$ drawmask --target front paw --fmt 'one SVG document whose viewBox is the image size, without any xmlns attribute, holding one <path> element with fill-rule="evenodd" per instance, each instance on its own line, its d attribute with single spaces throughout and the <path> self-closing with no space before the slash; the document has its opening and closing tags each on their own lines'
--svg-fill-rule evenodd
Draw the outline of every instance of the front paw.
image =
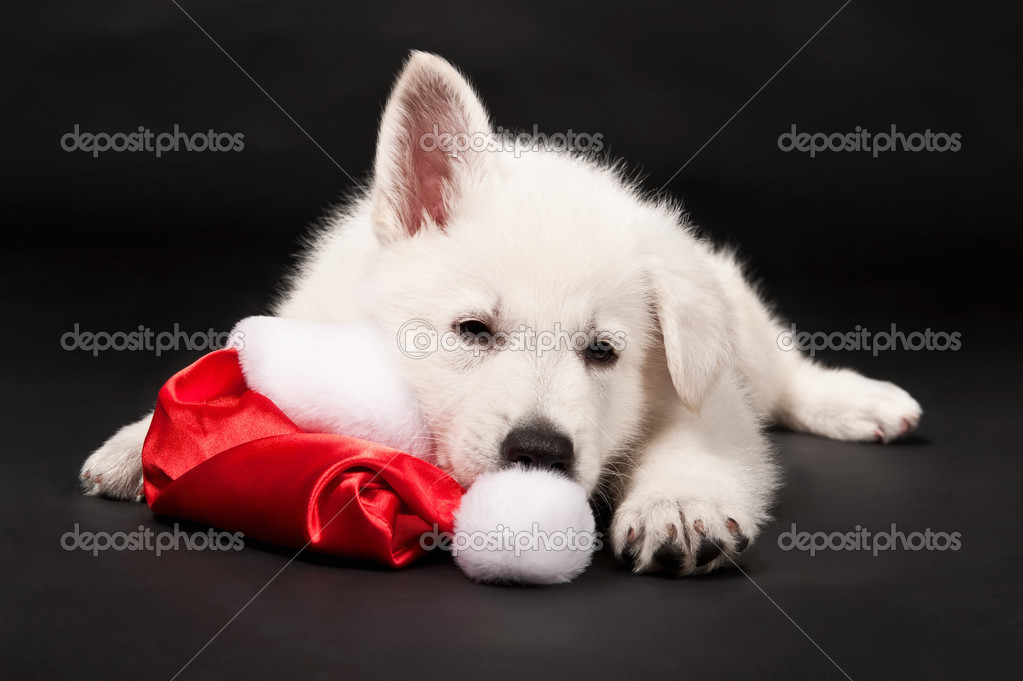
<svg viewBox="0 0 1023 681">
<path fill-rule="evenodd" d="M 79 482 L 85 494 L 95 496 L 106 496 L 114 499 L 142 501 L 143 497 L 143 471 L 141 455 L 144 440 L 149 424 L 148 419 L 123 427 L 87 458 L 79 473 Z"/>
<path fill-rule="evenodd" d="M 611 531 L 612 547 L 617 558 L 627 564 L 637 573 L 654 572 L 683 576 L 708 573 L 723 565 L 732 564 L 733 558 L 748 548 L 754 539 L 760 523 L 743 510 L 741 505 L 708 498 L 680 496 L 674 498 L 661 492 L 639 491 L 629 495 L 614 514 Z"/>
</svg>

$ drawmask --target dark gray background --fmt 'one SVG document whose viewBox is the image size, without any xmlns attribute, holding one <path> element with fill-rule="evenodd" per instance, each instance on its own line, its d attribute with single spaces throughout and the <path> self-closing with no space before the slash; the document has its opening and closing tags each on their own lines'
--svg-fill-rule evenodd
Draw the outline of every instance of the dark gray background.
<svg viewBox="0 0 1023 681">
<path fill-rule="evenodd" d="M 1021 10 L 1014 4 L 856 2 L 851 3 L 669 183 L 711 237 L 738 244 L 787 317 L 809 330 L 881 329 L 959 331 L 964 347 L 950 352 L 828 353 L 824 359 L 901 383 L 925 406 L 920 435 L 895 446 L 843 444 L 786 432 L 776 435 L 788 482 L 771 525 L 737 570 L 682 581 L 630 576 L 605 553 L 575 584 L 554 589 L 476 587 L 442 559 L 400 573 L 303 557 L 290 564 L 177 678 L 432 678 L 475 674 L 498 678 L 845 678 L 808 636 L 853 679 L 1014 678 L 1020 629 L 1018 310 Z M 5 419 L 0 647 L 4 678 L 172 678 L 288 561 L 291 554 L 255 544 L 236 552 L 86 553 L 62 551 L 59 537 L 75 526 L 94 531 L 167 530 L 144 506 L 79 497 L 75 477 L 82 458 L 118 426 L 148 409 L 161 383 L 198 353 L 87 353 L 62 351 L 59 338 L 76 324 L 96 331 L 229 329 L 238 318 L 263 311 L 306 227 L 354 184 L 171 2 L 11 4 L 3 28 L 0 92 L 4 125 L 2 294 L 8 317 L 1 403 Z M 499 125 L 601 134 L 612 155 L 625 157 L 651 190 L 662 186 L 842 5 L 811 2 L 518 5 L 375 3 L 359 6 L 307 1 L 288 3 L 192 2 L 182 5 L 345 170 L 364 182 L 371 164 L 376 123 L 391 82 L 409 48 L 439 52 L 469 73 Z M 167 155 L 65 153 L 59 140 L 77 124 L 92 132 L 166 131 L 177 123 L 184 131 L 244 132 L 244 152 Z M 806 553 L 781 551 L 776 540 L 793 523 L 809 531 L 898 528 L 962 533 L 958 552 Z M 848 132 L 855 129 L 960 132 L 963 148 L 957 153 L 782 153 L 776 140 L 794 124 L 809 132 Z"/>
</svg>

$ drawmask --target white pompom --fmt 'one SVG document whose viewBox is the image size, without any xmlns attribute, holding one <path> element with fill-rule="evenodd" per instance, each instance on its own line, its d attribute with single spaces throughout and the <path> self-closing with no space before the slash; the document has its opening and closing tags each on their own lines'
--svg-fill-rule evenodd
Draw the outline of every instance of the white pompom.
<svg viewBox="0 0 1023 681">
<path fill-rule="evenodd" d="M 600 548 L 601 540 L 595 533 L 595 521 L 583 487 L 556 472 L 516 466 L 508 469 L 480 476 L 467 491 L 455 516 L 455 531 L 452 547 L 456 562 L 466 575 L 479 582 L 550 584 L 570 582 L 589 565 L 594 550 Z"/>
</svg>

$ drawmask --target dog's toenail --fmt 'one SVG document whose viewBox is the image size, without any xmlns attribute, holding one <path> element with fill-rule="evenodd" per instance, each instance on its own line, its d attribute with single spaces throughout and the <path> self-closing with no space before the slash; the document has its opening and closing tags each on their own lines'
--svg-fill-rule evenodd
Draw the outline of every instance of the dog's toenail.
<svg viewBox="0 0 1023 681">
<path fill-rule="evenodd" d="M 674 540 L 677 536 L 678 530 L 676 526 L 672 524 L 668 525 L 667 535 L 670 540 Z"/>
<path fill-rule="evenodd" d="M 742 552 L 749 546 L 750 540 L 741 530 L 737 522 L 731 518 L 726 518 L 726 527 L 733 536 L 735 540 L 735 549 L 736 553 Z"/>
<path fill-rule="evenodd" d="M 624 553 L 628 554 L 632 554 L 636 556 L 641 552 L 644 539 L 644 531 L 642 527 L 638 530 L 630 527 L 628 532 L 626 545 L 624 548 Z"/>
<path fill-rule="evenodd" d="M 693 524 L 694 529 L 699 535 L 704 536 L 706 532 L 704 522 L 698 518 Z"/>
</svg>

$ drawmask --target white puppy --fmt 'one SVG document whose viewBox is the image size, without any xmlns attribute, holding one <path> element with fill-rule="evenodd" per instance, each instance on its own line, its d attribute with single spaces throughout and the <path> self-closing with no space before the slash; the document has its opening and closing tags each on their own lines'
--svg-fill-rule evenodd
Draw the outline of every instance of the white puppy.
<svg viewBox="0 0 1023 681">
<path fill-rule="evenodd" d="M 779 479 L 761 426 L 766 421 L 843 440 L 890 441 L 917 426 L 921 407 L 896 385 L 817 365 L 798 353 L 779 350 L 777 340 L 782 327 L 748 284 L 733 257 L 696 238 L 676 204 L 645 197 L 615 169 L 571 154 L 552 152 L 513 154 L 492 150 L 451 152 L 422 137 L 432 132 L 491 134 L 488 116 L 470 85 L 451 65 L 436 56 L 414 52 L 404 69 L 382 116 L 372 187 L 364 196 L 337 213 L 310 248 L 292 286 L 276 305 L 278 315 L 320 321 L 374 318 L 395 340 L 394 355 L 424 410 L 440 465 L 465 485 L 484 472 L 515 464 L 559 468 L 615 506 L 610 538 L 615 553 L 638 571 L 666 570 L 686 575 L 713 570 L 747 547 L 765 523 Z M 134 499 L 139 495 L 141 447 L 149 416 L 117 433 L 85 462 L 81 477 L 87 493 Z"/>
</svg>

